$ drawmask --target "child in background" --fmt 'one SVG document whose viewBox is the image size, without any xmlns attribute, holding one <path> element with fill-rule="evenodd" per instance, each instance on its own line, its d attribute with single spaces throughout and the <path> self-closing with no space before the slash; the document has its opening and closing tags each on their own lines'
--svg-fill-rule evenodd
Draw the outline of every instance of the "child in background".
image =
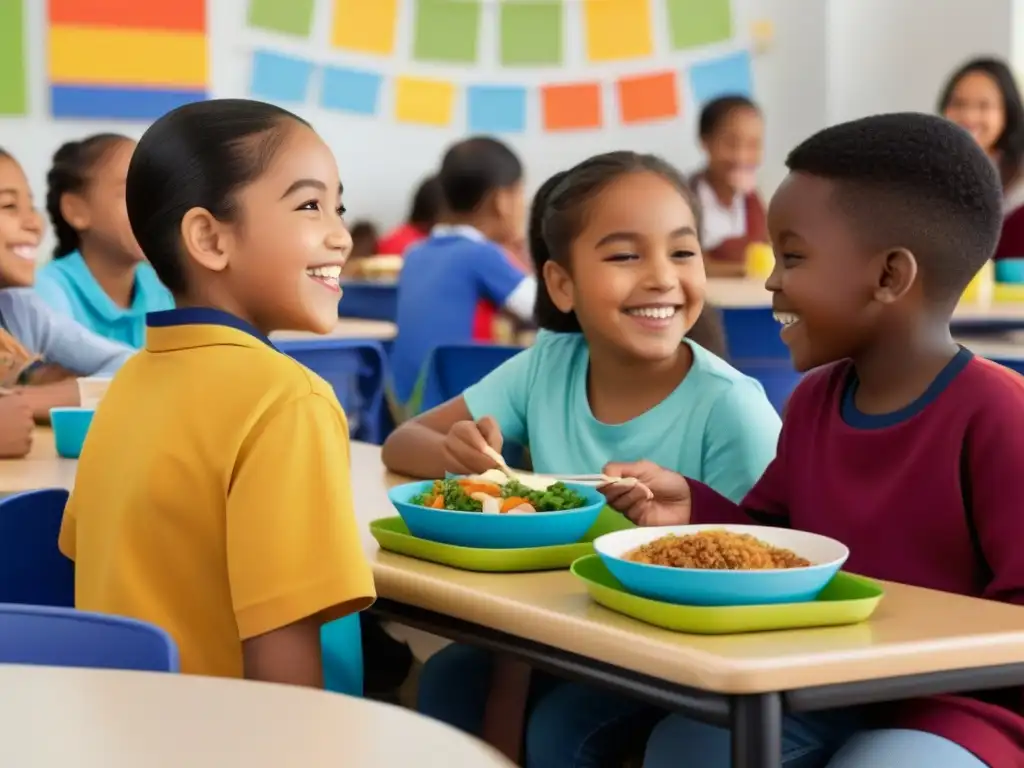
<svg viewBox="0 0 1024 768">
<path fill-rule="evenodd" d="M 254 101 L 226 99 L 197 102 L 169 112 L 147 129 L 133 156 L 127 179 L 128 212 L 133 232 L 180 308 L 149 315 L 146 345 L 114 379 L 95 415 L 63 520 L 58 546 L 76 565 L 76 607 L 146 620 L 167 629 L 179 645 L 182 673 L 246 678 L 322 687 L 321 625 L 371 605 L 375 594 L 352 508 L 347 422 L 330 384 L 272 346 L 267 337 L 274 330 L 330 331 L 336 323 L 340 272 L 352 244 L 342 219 L 341 187 L 333 154 L 306 122 L 280 108 Z"/>
<path fill-rule="evenodd" d="M 131 139 L 117 134 L 97 134 L 84 140 L 66 143 L 55 153 L 48 177 L 47 208 L 57 240 L 52 261 L 40 270 L 36 278 L 36 290 L 42 299 L 55 310 L 74 319 L 97 334 L 135 348 L 141 347 L 144 341 L 146 313 L 173 308 L 172 294 L 160 282 L 132 235 L 125 206 L 125 178 L 135 144 Z"/>
<path fill-rule="evenodd" d="M 1024 104 L 1013 75 L 1006 63 L 995 59 L 983 58 L 969 61 L 951 77 L 940 98 L 939 112 L 968 131 L 998 168 L 1003 190 L 1003 226 L 1000 240 L 995 252 L 997 278 L 1005 282 L 1024 283 L 1024 161 Z"/>
<path fill-rule="evenodd" d="M 702 109 L 699 120 L 699 138 L 707 157 L 707 166 L 691 180 L 702 209 L 703 226 L 702 241 L 704 245 L 707 274 L 712 277 L 740 277 L 746 273 L 746 250 L 751 243 L 767 243 L 764 206 L 756 190 L 756 174 L 762 160 L 764 124 L 760 109 L 749 99 L 742 96 L 724 96 L 710 102 Z"/>
<path fill-rule="evenodd" d="M 395 394 L 414 414 L 418 409 L 418 386 L 424 366 L 435 346 L 473 342 L 477 314 L 504 311 L 519 319 L 529 320 L 537 292 L 536 280 L 518 268 L 498 244 L 514 242 L 524 228 L 525 208 L 522 165 L 513 151 L 498 140 L 480 137 L 460 141 L 446 152 L 438 178 L 445 198 L 446 222 L 435 226 L 430 237 L 407 252 L 397 286 L 397 333 L 391 358 Z"/>
<path fill-rule="evenodd" d="M 371 221 L 361 220 L 353 223 L 350 229 L 350 233 L 353 243 L 352 250 L 343 270 L 343 276 L 347 278 L 357 278 L 362 276 L 360 261 L 378 254 L 379 241 L 377 228 Z"/>
<path fill-rule="evenodd" d="M 443 193 L 438 179 L 436 175 L 426 178 L 417 188 L 407 220 L 380 239 L 378 253 L 389 255 L 402 255 L 412 246 L 428 237 L 433 227 L 441 218 L 443 206 Z"/>
<path fill-rule="evenodd" d="M 71 319 L 53 312 L 28 286 L 32 285 L 38 246 L 43 236 L 43 221 L 34 207 L 27 180 L 20 166 L 11 155 L 0 149 L 0 346 L 2 353 L 0 364 L 0 387 L 20 393 L 18 400 L 4 404 L 7 409 L 14 409 L 17 402 L 26 405 L 37 420 L 47 420 L 50 408 L 80 405 L 76 376 L 110 376 L 133 354 L 131 349 L 95 335 Z"/>
<path fill-rule="evenodd" d="M 651 155 L 617 152 L 594 157 L 544 183 L 533 202 L 529 232 L 530 249 L 545 288 L 537 297 L 536 317 L 541 330 L 534 345 L 512 358 L 460 396 L 400 426 L 383 445 L 383 461 L 390 470 L 422 478 L 482 472 L 495 466 L 482 450 L 489 445 L 499 451 L 505 438 L 529 447 L 535 469 L 541 473 L 594 473 L 612 458 L 654 456 L 663 463 L 694 473 L 729 498 L 740 500 L 774 455 L 780 422 L 759 384 L 684 337 L 703 310 L 705 285 L 696 208 L 685 179 L 667 163 Z M 529 695 L 526 765 L 577 768 L 613 764 L 660 711 L 614 693 L 535 674 Z M 428 660 L 420 680 L 420 711 L 473 733 L 482 733 L 491 674 L 501 675 L 501 664 L 487 651 L 453 644 Z M 492 701 L 506 692 L 495 690 Z"/>
<path fill-rule="evenodd" d="M 796 369 L 808 372 L 790 398 L 775 459 L 739 506 L 696 478 L 661 469 L 651 462 L 606 467 L 608 474 L 638 477 L 655 495 L 651 500 L 613 485 L 603 489 L 611 503 L 640 525 L 752 523 L 784 526 L 834 537 L 850 547 L 847 569 L 870 577 L 1017 604 L 1024 603 L 1024 565 L 1019 546 L 1024 530 L 1018 486 L 1024 462 L 1024 378 L 955 344 L 948 324 L 960 294 L 997 245 L 1000 222 L 1000 183 L 994 167 L 967 134 L 941 118 L 918 114 L 889 114 L 830 127 L 805 141 L 788 156 L 789 175 L 772 198 L 768 221 L 777 261 L 767 285 Z M 1024 765 L 1024 720 L 1019 689 L 929 697 L 880 706 L 785 717 L 783 766 L 826 765 L 832 768 L 897 768 L 924 765 L 946 768 L 995 768 Z M 725 768 L 731 763 L 728 732 L 678 716 L 657 727 L 649 744 L 646 768 L 678 767 L 681 754 L 703 768 Z"/>
</svg>

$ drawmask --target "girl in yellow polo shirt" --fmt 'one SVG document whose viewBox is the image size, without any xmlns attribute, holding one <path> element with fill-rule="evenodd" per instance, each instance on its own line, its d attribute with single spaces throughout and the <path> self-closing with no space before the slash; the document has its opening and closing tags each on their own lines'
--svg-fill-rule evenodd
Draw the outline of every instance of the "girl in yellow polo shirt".
<svg viewBox="0 0 1024 768">
<path fill-rule="evenodd" d="M 116 376 L 95 416 L 81 459 L 60 535 L 60 549 L 76 561 L 76 606 L 139 618 L 166 628 L 178 642 L 183 672 L 322 686 L 320 628 L 326 621 L 366 608 L 375 599 L 371 573 L 361 548 L 350 488 L 348 430 L 345 416 L 329 384 L 270 345 L 267 334 L 281 328 L 325 333 L 336 324 L 340 272 L 352 244 L 342 219 L 341 188 L 335 161 L 328 147 L 303 120 L 277 107 L 247 100 L 211 100 L 178 108 L 151 125 L 135 150 L 127 176 L 127 208 L 133 233 L 162 282 L 174 293 L 177 309 L 149 314 L 145 347 Z"/>
</svg>

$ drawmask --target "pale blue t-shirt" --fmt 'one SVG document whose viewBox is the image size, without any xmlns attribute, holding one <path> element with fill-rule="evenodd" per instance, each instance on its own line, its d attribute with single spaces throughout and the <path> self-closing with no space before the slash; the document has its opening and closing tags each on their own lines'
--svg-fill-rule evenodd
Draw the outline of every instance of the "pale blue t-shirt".
<svg viewBox="0 0 1024 768">
<path fill-rule="evenodd" d="M 781 422 L 760 384 L 697 344 L 687 341 L 693 353 L 693 366 L 682 382 L 666 399 L 639 417 L 618 425 L 603 424 L 593 416 L 586 393 L 590 351 L 582 335 L 541 331 L 533 345 L 510 359 L 463 393 L 474 420 L 490 415 L 497 422 L 506 440 L 529 446 L 534 470 L 540 473 L 598 473 L 608 462 L 646 459 L 704 483 L 738 503 L 774 458 Z"/>
<path fill-rule="evenodd" d="M 145 339 L 145 317 L 147 313 L 173 309 L 175 302 L 170 292 L 161 282 L 152 266 L 144 261 L 136 266 L 132 307 L 120 308 L 106 293 L 96 280 L 78 250 L 65 256 L 52 260 L 37 272 L 35 290 L 44 302 L 56 311 L 72 318 L 98 335 L 137 349 L 143 346 Z"/>
</svg>

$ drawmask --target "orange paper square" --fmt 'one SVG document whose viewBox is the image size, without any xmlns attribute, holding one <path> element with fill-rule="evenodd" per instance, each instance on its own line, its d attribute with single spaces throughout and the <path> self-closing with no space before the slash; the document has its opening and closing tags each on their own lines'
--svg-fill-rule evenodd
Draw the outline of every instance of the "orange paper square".
<svg viewBox="0 0 1024 768">
<path fill-rule="evenodd" d="M 572 130 L 600 128 L 602 124 L 601 84 L 597 83 L 576 83 L 543 86 L 541 90 L 541 97 L 544 129 L 548 131 Z"/>
<path fill-rule="evenodd" d="M 620 119 L 625 124 L 634 124 L 674 118 L 679 115 L 679 100 L 675 71 L 621 78 L 617 84 Z"/>
</svg>

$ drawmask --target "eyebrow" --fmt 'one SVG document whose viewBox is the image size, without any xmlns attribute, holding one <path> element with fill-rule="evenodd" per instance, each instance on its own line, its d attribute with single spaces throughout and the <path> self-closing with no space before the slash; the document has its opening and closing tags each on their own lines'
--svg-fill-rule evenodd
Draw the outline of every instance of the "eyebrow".
<svg viewBox="0 0 1024 768">
<path fill-rule="evenodd" d="M 612 242 L 619 241 L 635 242 L 643 238 L 638 233 L 628 232 L 613 232 L 606 235 L 599 240 L 596 245 L 601 246 Z M 689 235 L 696 236 L 696 232 L 694 228 L 690 226 L 683 226 L 670 233 L 670 237 L 675 238 Z"/>
<path fill-rule="evenodd" d="M 304 188 L 313 188 L 323 192 L 327 192 L 327 185 L 320 180 L 305 178 L 297 180 L 291 184 L 281 197 L 282 200 L 297 191 Z M 343 185 L 339 183 L 338 189 L 339 195 L 343 193 Z"/>
</svg>

